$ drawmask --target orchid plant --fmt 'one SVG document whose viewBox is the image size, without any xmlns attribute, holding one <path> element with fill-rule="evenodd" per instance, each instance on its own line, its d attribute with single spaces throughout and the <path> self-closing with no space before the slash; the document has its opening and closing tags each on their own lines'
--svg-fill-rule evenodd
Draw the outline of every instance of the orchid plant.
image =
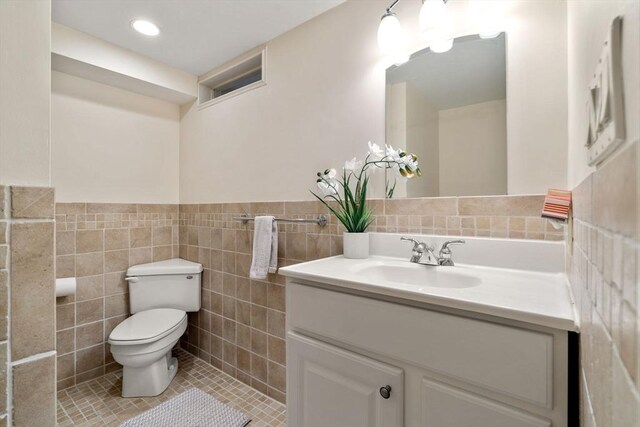
<svg viewBox="0 0 640 427">
<path fill-rule="evenodd" d="M 368 151 L 363 160 L 352 159 L 345 162 L 341 177 L 337 179 L 337 172 L 334 168 L 317 173 L 317 185 L 322 195 L 311 193 L 332 212 L 350 233 L 357 233 L 364 232 L 373 221 L 371 208 L 367 205 L 366 199 L 369 180 L 368 171 L 371 168 L 393 169 L 400 177 L 408 179 L 422 175 L 416 156 L 401 149 L 395 149 L 388 144 L 383 150 L 376 144 L 368 142 Z M 392 187 L 387 183 L 386 196 L 391 197 L 395 188 L 395 179 Z"/>
</svg>

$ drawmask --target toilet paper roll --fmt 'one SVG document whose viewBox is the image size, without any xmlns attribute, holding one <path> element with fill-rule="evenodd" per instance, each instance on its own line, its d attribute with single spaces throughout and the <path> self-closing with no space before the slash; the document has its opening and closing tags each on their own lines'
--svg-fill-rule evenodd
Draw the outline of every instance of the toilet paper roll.
<svg viewBox="0 0 640 427">
<path fill-rule="evenodd" d="M 56 279 L 55 287 L 56 293 L 56 297 L 61 297 L 68 296 L 76 294 L 76 277 L 70 277 L 68 278 L 62 278 Z"/>
</svg>

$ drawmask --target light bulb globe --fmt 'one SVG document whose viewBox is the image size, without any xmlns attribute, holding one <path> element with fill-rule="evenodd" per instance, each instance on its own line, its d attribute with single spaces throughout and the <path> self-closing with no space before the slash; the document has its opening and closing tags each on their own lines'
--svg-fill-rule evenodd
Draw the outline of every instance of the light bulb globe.
<svg viewBox="0 0 640 427">
<path fill-rule="evenodd" d="M 453 39 L 451 38 L 442 38 L 444 39 L 439 39 L 435 40 L 430 43 L 430 50 L 436 53 L 443 53 L 448 51 L 452 48 L 453 44 Z"/>
<path fill-rule="evenodd" d="M 401 25 L 395 14 L 388 12 L 382 17 L 379 25 L 377 37 L 378 44 L 380 51 L 383 55 L 388 55 L 393 53 L 402 48 L 403 37 Z"/>
<path fill-rule="evenodd" d="M 449 25 L 449 15 L 445 3 L 441 0 L 425 0 L 420 10 L 419 17 L 419 31 L 422 36 L 436 29 Z"/>
</svg>

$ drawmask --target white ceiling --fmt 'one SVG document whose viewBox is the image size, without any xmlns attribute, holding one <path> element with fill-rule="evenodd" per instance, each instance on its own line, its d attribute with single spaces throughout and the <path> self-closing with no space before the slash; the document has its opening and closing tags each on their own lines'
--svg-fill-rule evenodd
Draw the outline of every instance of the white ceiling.
<svg viewBox="0 0 640 427">
<path fill-rule="evenodd" d="M 196 75 L 201 75 L 245 52 L 266 42 L 341 3 L 346 0 L 52 0 L 52 19 L 56 22 L 86 33 Z M 139 34 L 130 27 L 130 21 L 140 18 L 150 20 L 160 27 L 162 33 L 156 37 L 150 37 Z"/>
<path fill-rule="evenodd" d="M 438 110 L 446 109 L 506 98 L 506 37 L 504 33 L 498 37 L 491 39 L 481 39 L 475 36 L 464 37 L 456 39 L 451 50 L 444 53 L 436 53 L 426 50 L 417 54 L 408 62 L 398 67 L 392 67 L 387 70 L 386 83 L 410 82 L 411 87 L 419 91 Z"/>
</svg>

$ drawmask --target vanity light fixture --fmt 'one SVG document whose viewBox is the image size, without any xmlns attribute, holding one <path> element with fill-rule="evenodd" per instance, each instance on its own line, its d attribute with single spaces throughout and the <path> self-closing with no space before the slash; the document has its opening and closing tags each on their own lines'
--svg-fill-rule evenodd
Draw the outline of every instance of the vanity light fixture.
<svg viewBox="0 0 640 427">
<path fill-rule="evenodd" d="M 501 29 L 503 20 L 501 15 L 499 6 L 495 0 L 469 0 L 467 9 L 469 17 L 478 23 L 479 27 L 479 34 L 480 38 L 485 39 L 495 38 L 502 33 Z"/>
<path fill-rule="evenodd" d="M 453 38 L 444 37 L 440 38 L 434 40 L 429 43 L 430 50 L 436 53 L 443 53 L 448 51 L 452 48 L 453 44 Z"/>
<path fill-rule="evenodd" d="M 501 33 L 501 31 L 493 30 L 492 31 L 482 32 L 479 33 L 479 37 L 483 39 L 487 39 L 494 38 L 500 35 Z"/>
<path fill-rule="evenodd" d="M 426 41 L 433 52 L 440 53 L 445 52 L 451 49 L 453 45 L 453 39 L 450 33 L 450 16 L 446 4 L 448 0 L 424 0 L 419 15 L 419 29 L 421 38 Z"/>
<path fill-rule="evenodd" d="M 452 48 L 454 40 L 451 36 L 449 11 L 446 6 L 447 0 L 424 0 L 419 15 L 419 27 L 421 38 L 428 43 L 431 50 L 438 53 L 446 52 Z M 396 14 L 392 10 L 400 0 L 395 0 L 386 10 L 382 16 L 378 31 L 378 45 L 382 54 L 391 58 L 394 63 L 398 65 L 408 61 L 409 57 L 405 35 Z"/>
<path fill-rule="evenodd" d="M 137 19 L 130 22 L 133 29 L 142 34 L 148 36 L 157 36 L 160 32 L 159 27 L 153 23 L 149 21 L 140 19 Z"/>
<path fill-rule="evenodd" d="M 409 57 L 406 51 L 406 39 L 400 23 L 395 13 L 390 10 L 400 1 L 395 0 L 386 10 L 381 19 L 378 30 L 377 38 L 379 49 L 383 55 L 391 58 L 393 62 L 397 65 L 408 61 Z"/>
</svg>

